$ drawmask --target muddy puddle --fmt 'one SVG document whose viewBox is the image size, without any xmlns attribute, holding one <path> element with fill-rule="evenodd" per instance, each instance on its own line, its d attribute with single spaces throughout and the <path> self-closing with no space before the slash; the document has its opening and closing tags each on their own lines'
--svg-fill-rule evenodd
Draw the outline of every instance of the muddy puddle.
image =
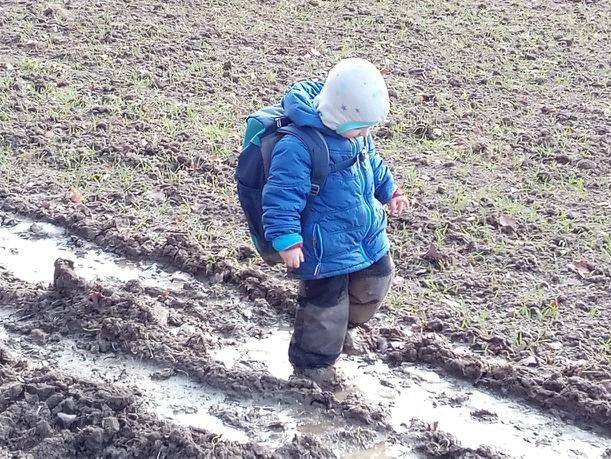
<svg viewBox="0 0 611 459">
<path fill-rule="evenodd" d="M 415 418 L 428 423 L 431 427 L 454 435 L 463 446 L 473 448 L 486 446 L 511 456 L 528 458 L 555 457 L 602 457 L 611 444 L 607 439 L 517 402 L 495 396 L 458 381 L 445 379 L 427 368 L 408 364 L 391 369 L 375 355 L 343 356 L 338 365 L 354 386 L 348 391 L 335 394 L 339 400 L 356 391 L 369 405 L 382 407 L 386 411 L 397 435 L 408 431 L 411 420 Z M 129 386 L 141 394 L 146 408 L 168 422 L 214 432 L 226 439 L 242 443 L 252 441 L 272 449 L 287 443 L 297 434 L 307 434 L 328 439 L 328 444 L 337 445 L 332 436 L 351 427 L 297 404 L 274 404 L 273 397 L 262 399 L 243 399 L 192 381 L 186 374 L 176 373 L 154 364 L 119 355 L 99 355 L 80 348 L 77 342 L 66 339 L 42 346 L 25 337 L 7 332 L 2 325 L 14 311 L 10 305 L 0 305 L 0 343 L 39 366 L 50 366 L 72 376 L 104 383 Z M 64 258 L 73 260 L 76 272 L 85 279 L 117 283 L 135 280 L 146 286 L 175 289 L 196 281 L 186 273 L 166 271 L 154 263 L 135 263 L 107 253 L 92 245 L 70 235 L 57 226 L 9 216 L 0 224 L 0 266 L 26 282 L 52 283 L 55 259 Z M 287 380 L 293 371 L 286 357 L 291 330 L 284 326 L 267 330 L 261 338 L 238 336 L 219 340 L 222 345 L 212 356 L 227 367 L 266 372 Z M 334 450 L 343 457 L 408 457 L 412 455 L 411 446 L 397 444 L 389 438 L 378 438 L 364 450 Z M 228 295 L 227 301 L 238 301 L 234 295 Z"/>
<path fill-rule="evenodd" d="M 412 418 L 417 418 L 455 436 L 463 446 L 475 449 L 481 446 L 488 446 L 512 456 L 528 458 L 555 457 L 601 457 L 611 443 L 603 437 L 566 423 L 555 417 L 542 414 L 536 410 L 518 402 L 500 398 L 457 381 L 443 379 L 435 372 L 415 365 L 405 364 L 397 368 L 390 368 L 374 355 L 357 357 L 343 356 L 337 364 L 353 386 L 349 391 L 334 394 L 340 399 L 355 391 L 360 392 L 369 403 L 386 408 L 390 414 L 391 422 L 397 432 L 405 432 Z M 251 338 L 233 347 L 219 350 L 214 357 L 229 367 L 237 366 L 267 368 L 270 373 L 279 378 L 288 378 L 293 370 L 284 356 L 290 340 L 290 330 L 286 328 L 273 329 L 262 339 Z M 385 446 L 377 446 L 371 453 L 383 453 Z"/>
<path fill-rule="evenodd" d="M 272 397 L 262 399 L 237 397 L 234 393 L 211 388 L 190 379 L 188 375 L 158 365 L 119 354 L 96 354 L 86 349 L 87 344 L 68 339 L 38 345 L 33 339 L 9 331 L 4 325 L 13 319 L 15 309 L 9 304 L 0 304 L 0 342 L 16 355 L 29 361 L 36 367 L 54 368 L 68 376 L 100 383 L 127 387 L 141 395 L 143 407 L 161 419 L 171 423 L 211 432 L 220 435 L 223 439 L 240 443 L 254 442 L 272 450 L 291 442 L 295 435 L 306 434 L 321 437 L 339 433 L 348 427 L 344 424 L 299 404 L 275 403 Z M 49 284 L 53 282 L 54 262 L 57 258 L 73 260 L 75 272 L 86 280 L 120 285 L 136 279 L 144 286 L 174 290 L 196 281 L 191 275 L 178 271 L 170 272 L 153 263 L 135 263 L 101 250 L 96 246 L 69 234 L 60 227 L 10 215 L 0 222 L 0 267 L 24 282 Z M 344 445 L 334 448 L 338 456 L 346 453 Z M 227 294 L 226 302 L 238 302 L 235 294 Z M 170 327 L 173 333 L 181 333 L 181 327 Z"/>
<path fill-rule="evenodd" d="M 253 442 L 273 449 L 290 442 L 296 434 L 320 432 L 341 427 L 323 416 L 318 418 L 310 411 L 305 416 L 296 405 L 273 404 L 267 401 L 237 398 L 233 395 L 209 388 L 191 380 L 188 376 L 154 364 L 118 355 L 100 356 L 79 348 L 77 342 L 67 339 L 40 346 L 21 336 L 8 332 L 1 323 L 10 319 L 11 310 L 0 307 L 0 343 L 9 349 L 17 356 L 26 358 L 36 367 L 50 367 L 75 378 L 130 388 L 140 395 L 145 408 L 162 420 L 218 434 L 225 440 L 243 443 Z"/>
<path fill-rule="evenodd" d="M 88 281 L 100 280 L 122 282 L 137 280 L 144 286 L 176 289 L 193 280 L 192 276 L 179 272 L 168 273 L 155 263 L 135 263 L 103 251 L 97 247 L 77 237 L 69 235 L 64 229 L 52 224 L 34 221 L 10 215 L 4 217 L 0 216 L 0 266 L 13 274 L 16 278 L 33 283 L 49 283 L 53 282 L 54 262 L 58 257 L 74 261 L 76 273 Z"/>
</svg>

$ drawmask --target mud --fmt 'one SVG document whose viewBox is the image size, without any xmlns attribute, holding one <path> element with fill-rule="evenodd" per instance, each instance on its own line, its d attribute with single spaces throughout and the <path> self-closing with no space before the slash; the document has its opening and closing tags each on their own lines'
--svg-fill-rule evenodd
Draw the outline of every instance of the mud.
<svg viewBox="0 0 611 459">
<path fill-rule="evenodd" d="M 73 378 L 135 388 L 141 399 L 140 404 L 157 417 L 175 424 L 216 433 L 229 440 L 245 442 L 257 431 L 256 444 L 289 452 L 303 448 L 303 442 L 322 451 L 321 457 L 334 457 L 337 452 L 362 449 L 389 436 L 383 412 L 356 399 L 340 401 L 312 386 L 276 379 L 264 368 L 246 368 L 240 371 L 229 371 L 208 357 L 208 352 L 222 341 L 229 341 L 231 335 L 245 333 L 245 323 L 231 328 L 230 314 L 221 319 L 221 306 L 231 311 L 240 306 L 239 321 L 244 322 L 244 313 L 256 322 L 269 323 L 268 314 L 252 311 L 265 306 L 234 301 L 223 292 L 223 296 L 215 298 L 214 288 L 202 283 L 185 283 L 179 289 L 169 281 L 164 289 L 164 277 L 188 279 L 184 274 L 152 274 L 148 266 L 137 267 L 98 251 L 95 260 L 103 265 L 94 278 L 108 282 L 104 288 L 99 283 L 90 283 L 74 274 L 75 266 L 84 266 L 86 273 L 93 253 L 81 242 L 77 248 L 64 248 L 72 259 L 56 259 L 50 289 L 41 278 L 39 284 L 23 283 L 3 270 L 0 301 L 3 305 L 3 330 L 24 337 L 23 355 L 39 364 L 56 368 Z M 158 287 L 144 287 L 134 278 L 123 283 L 114 276 L 104 276 L 114 271 L 113 266 L 132 269 L 138 273 L 136 278 L 154 280 Z M 341 447 L 330 450 L 307 438 L 310 432 L 315 432 L 323 425 L 325 434 L 341 438 Z M 346 418 L 358 429 L 358 435 L 344 430 Z M 6 257 L 6 268 L 19 267 Z M 32 263 L 31 268 L 38 273 L 45 272 Z M 211 318 L 206 324 L 200 323 L 207 313 Z M 191 302 L 180 301 L 181 294 Z M 66 341 L 65 336 L 78 341 Z"/>
<path fill-rule="evenodd" d="M 3 346 L 0 373 L 3 382 L 0 386 L 2 419 L 0 430 L 3 447 L 10 453 L 25 452 L 36 457 L 162 457 L 183 456 L 198 457 L 243 455 L 247 457 L 255 457 L 257 449 L 256 445 L 240 446 L 220 439 L 214 434 L 183 428 L 163 422 L 139 407 L 140 397 L 133 392 L 104 384 L 97 384 L 58 374 L 48 368 L 29 368 L 29 362 L 10 357 Z"/>
<path fill-rule="evenodd" d="M 75 266 L 80 276 L 89 281 L 99 279 L 107 281 L 121 282 L 136 281 L 144 287 L 170 288 L 179 289 L 184 287 L 185 283 L 195 281 L 191 277 L 179 272 L 169 273 L 152 263 L 136 263 L 111 255 L 77 237 L 71 236 L 62 228 L 51 224 L 36 222 L 26 219 L 17 219 L 7 214 L 0 227 L 0 252 L 1 266 L 8 270 L 17 278 L 27 282 L 48 284 L 53 282 L 54 261 L 59 258 L 69 258 L 75 261 Z"/>
<path fill-rule="evenodd" d="M 350 389 L 335 394 L 340 400 L 354 392 L 364 394 L 369 404 L 383 406 L 389 413 L 391 426 L 398 432 L 408 430 L 412 419 L 417 419 L 461 439 L 461 444 L 475 449 L 487 447 L 491 450 L 503 451 L 513 457 L 527 457 L 534 446 L 539 453 L 548 457 L 570 456 L 579 457 L 580 453 L 592 458 L 602 454 L 608 442 L 605 438 L 581 429 L 567 425 L 558 418 L 543 415 L 523 404 L 498 397 L 455 380 L 444 379 L 438 374 L 426 368 L 407 363 L 394 368 L 389 367 L 372 353 L 361 357 L 345 356 L 339 361 L 338 367 L 349 379 Z M 247 339 L 236 348 L 221 349 L 214 356 L 228 366 L 250 366 L 257 362 L 279 378 L 288 378 L 292 371 L 288 362 L 277 360 L 275 353 L 276 349 L 289 347 L 290 331 L 283 329 L 272 329 L 265 337 Z"/>
<path fill-rule="evenodd" d="M 489 364 L 486 359 L 470 352 L 470 358 L 463 358 L 448 346 L 440 346 L 437 334 L 445 328 L 443 319 L 428 320 L 422 323 L 411 317 L 400 319 L 395 327 L 382 326 L 381 336 L 383 345 L 397 336 L 402 340 L 414 329 L 433 333 L 428 336 L 415 334 L 415 340 L 406 346 L 407 352 L 393 354 L 389 357 L 397 361 L 418 361 L 439 366 L 451 374 L 490 388 L 521 397 L 540 406 L 562 411 L 565 416 L 579 420 L 592 421 L 603 426 L 608 433 L 611 405 L 609 387 L 611 375 L 608 365 L 596 366 L 590 361 L 557 358 L 556 366 L 552 366 L 546 371 L 534 371 L 523 365 L 501 365 Z M 169 245 L 164 245 L 162 251 L 166 253 L 170 252 L 175 255 L 172 259 L 155 251 L 148 255 L 154 260 L 184 269 L 198 279 L 212 279 L 217 282 L 234 284 L 251 299 L 259 300 L 259 305 L 269 306 L 278 313 L 290 313 L 294 304 L 294 292 L 288 293 L 290 287 L 276 284 L 262 271 L 239 267 L 224 260 L 207 265 L 198 255 L 192 258 L 185 254 L 198 254 L 197 246 L 189 246 L 189 250 L 169 249 Z M 488 354 L 505 356 L 513 360 L 513 353 L 507 340 L 496 336 L 484 337 L 486 344 L 484 348 Z M 110 245 L 116 249 L 119 244 L 113 231 L 109 230 L 94 239 L 103 246 Z M 463 330 L 457 332 L 460 326 L 449 329 L 450 336 L 461 341 L 471 339 Z M 443 300 L 450 310 L 458 304 L 452 300 Z M 478 354 L 482 346 L 470 346 Z M 73 227 L 82 229 L 82 219 L 79 224 Z M 439 317 L 449 317 L 449 313 L 445 312 Z M 8 209 L 16 210 L 12 203 Z M 493 370 L 487 375 L 488 367 Z M 106 236 L 113 242 L 107 242 Z M 538 363 L 536 367 L 544 366 Z"/>
<path fill-rule="evenodd" d="M 245 444 L 252 441 L 261 446 L 272 449 L 291 443 L 292 438 L 299 433 L 310 433 L 323 426 L 324 430 L 340 430 L 341 424 L 316 413 L 305 416 L 295 406 L 272 400 L 267 400 L 245 399 L 232 392 L 227 393 L 204 386 L 172 368 L 165 368 L 156 364 L 138 359 L 130 359 L 117 354 L 107 355 L 95 354 L 81 349 L 77 343 L 68 339 L 60 339 L 52 343 L 47 342 L 43 346 L 25 337 L 5 333 L 1 340 L 4 347 L 21 356 L 28 355 L 36 367 L 53 367 L 75 379 L 93 382 L 101 386 L 105 385 L 125 388 L 138 396 L 139 406 L 161 420 L 169 423 L 215 434 L 225 440 Z"/>
<path fill-rule="evenodd" d="M 0 7 L 0 267 L 0 305 L 12 314 L 3 324 L 14 341 L 50 349 L 70 339 L 87 361 L 141 361 L 156 368 L 154 382 L 188 381 L 207 394 L 219 392 L 263 408 L 275 399 L 289 410 L 304 410 L 298 422 L 261 414 L 272 426 L 260 425 L 241 408 L 201 404 L 209 415 L 261 444 L 259 455 L 328 457 L 338 454 L 403 456 L 496 457 L 519 454 L 526 437 L 539 448 L 557 451 L 563 442 L 533 437 L 533 430 L 560 432 L 583 446 L 580 456 L 599 455 L 599 443 L 610 437 L 611 351 L 611 172 L 608 112 L 608 2 L 438 2 L 291 1 L 266 4 L 234 0 L 197 7 L 188 2 L 122 1 L 19 2 L 8 0 Z M 392 117 L 375 132 L 377 146 L 412 204 L 409 214 L 390 220 L 389 232 L 398 273 L 386 305 L 366 329 L 346 362 L 362 358 L 376 378 L 390 380 L 380 403 L 363 391 L 346 399 L 286 380 L 285 351 L 270 362 L 260 345 L 272 331 L 290 326 L 297 290 L 281 268 L 266 266 L 254 255 L 236 203 L 233 176 L 244 116 L 264 104 L 276 102 L 288 85 L 300 78 L 321 77 L 341 56 L 362 55 L 384 69 L 391 95 Z M 165 420 L 136 395 L 137 403 L 128 406 L 130 437 L 104 435 L 101 446 L 83 446 L 80 435 L 102 424 L 63 430 L 52 413 L 50 440 L 63 455 L 216 456 L 248 455 L 247 447 L 193 427 L 178 427 L 179 419 Z M 393 407 L 408 381 L 416 391 L 414 366 L 434 371 L 442 381 L 425 383 L 440 390 L 471 392 L 469 400 L 453 408 L 459 419 L 438 427 L 424 412 L 402 432 L 393 422 Z M 26 348 L 20 360 L 2 365 L 2 383 L 47 378 L 65 394 L 101 387 L 122 394 L 121 381 L 103 384 L 47 368 Z M 12 444 L 0 442 L 0 453 L 49 457 L 47 443 L 29 443 L 32 412 L 22 395 L 9 409 Z M 480 391 L 506 407 L 517 403 L 532 422 L 510 446 L 500 445 L 509 412 L 484 404 Z M 472 443 L 471 432 L 458 429 L 473 422 L 493 430 L 499 451 Z M 288 439 L 276 422 L 291 433 L 303 422 L 309 432 Z M 328 421 L 346 426 L 318 440 Z M 433 400 L 446 419 L 449 403 Z M 276 430 L 277 444 L 263 434 Z M 414 397 L 426 404 L 427 392 Z"/>
<path fill-rule="evenodd" d="M 444 380 L 436 373 L 406 363 L 391 369 L 382 360 L 397 363 L 397 348 L 413 342 L 409 333 L 403 335 L 405 342 L 397 341 L 400 330 L 355 330 L 348 355 L 338 364 L 352 382 L 346 391 L 329 394 L 290 378 L 292 370 L 285 356 L 290 336 L 289 317 L 278 317 L 266 302 L 248 300 L 177 271 L 168 274 L 159 266 L 135 263 L 108 254 L 78 238 L 68 236 L 56 227 L 14 218 L 0 233 L 2 244 L 11 247 L 2 264 L 0 297 L 5 334 L 2 345 L 33 362 L 33 368 L 54 367 L 72 379 L 129 391 L 139 398 L 138 407 L 154 418 L 198 432 L 203 430 L 235 444 L 254 444 L 271 454 L 314 450 L 322 457 L 380 454 L 393 457 L 411 455 L 448 455 L 469 457 L 529 456 L 529 447 L 536 444 L 538 451 L 575 457 L 602 454 L 608 442 L 602 436 L 564 425 L 559 419 L 538 414 L 526 406 L 502 400 L 458 382 Z M 20 256 L 31 250 L 30 244 L 40 251 L 65 256 L 53 262 L 54 272 L 49 278 L 45 257 L 38 257 L 24 274 Z M 476 432 L 488 431 L 486 443 Z M 89 281 L 76 274 L 81 266 Z M 13 272 L 28 282 L 13 277 Z"/>
</svg>

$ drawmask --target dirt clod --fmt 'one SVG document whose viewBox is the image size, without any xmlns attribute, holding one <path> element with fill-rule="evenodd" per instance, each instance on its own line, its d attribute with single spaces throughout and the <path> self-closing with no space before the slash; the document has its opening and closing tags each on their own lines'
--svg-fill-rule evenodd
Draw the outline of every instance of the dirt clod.
<svg viewBox="0 0 611 459">
<path fill-rule="evenodd" d="M 56 415 L 61 425 L 65 428 L 70 428 L 71 425 L 76 421 L 77 417 L 75 414 L 69 414 L 61 412 L 60 412 Z"/>
</svg>

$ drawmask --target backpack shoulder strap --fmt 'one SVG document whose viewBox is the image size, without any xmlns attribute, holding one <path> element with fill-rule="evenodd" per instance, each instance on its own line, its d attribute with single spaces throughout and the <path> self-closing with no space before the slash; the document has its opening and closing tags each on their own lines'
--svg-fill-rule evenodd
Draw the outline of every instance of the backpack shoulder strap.
<svg viewBox="0 0 611 459">
<path fill-rule="evenodd" d="M 293 124 L 278 129 L 277 133 L 293 135 L 298 138 L 307 148 L 310 154 L 312 167 L 311 178 L 311 187 L 310 196 L 314 196 L 318 194 L 324 186 L 329 172 L 329 152 L 327 144 L 322 134 L 314 128 L 308 127 L 298 127 Z"/>
<path fill-rule="evenodd" d="M 314 128 L 308 127 L 300 127 L 293 124 L 281 128 L 277 132 L 283 134 L 289 134 L 298 138 L 307 148 L 310 154 L 312 167 L 311 176 L 311 190 L 307 197 L 306 204 L 301 214 L 302 222 L 305 221 L 311 210 L 314 198 L 318 195 L 324 186 L 330 169 L 329 162 L 330 162 L 328 146 L 322 134 Z"/>
</svg>

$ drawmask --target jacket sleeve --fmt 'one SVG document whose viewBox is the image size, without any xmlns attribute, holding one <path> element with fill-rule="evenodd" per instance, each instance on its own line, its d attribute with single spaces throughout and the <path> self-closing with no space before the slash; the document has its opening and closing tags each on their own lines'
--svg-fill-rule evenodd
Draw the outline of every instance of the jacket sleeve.
<svg viewBox="0 0 611 459">
<path fill-rule="evenodd" d="M 383 204 L 388 204 L 397 188 L 392 175 L 388 167 L 377 153 L 371 136 L 368 136 L 367 140 L 369 157 L 374 176 L 375 196 L 376 199 Z"/>
<path fill-rule="evenodd" d="M 287 135 L 277 143 L 272 154 L 269 177 L 263 189 L 262 203 L 263 213 L 262 218 L 266 239 L 272 242 L 275 250 L 280 251 L 296 246 L 300 246 L 303 242 L 301 231 L 301 213 L 305 207 L 308 193 L 310 192 L 311 161 L 309 152 L 299 140 L 291 136 Z"/>
</svg>

